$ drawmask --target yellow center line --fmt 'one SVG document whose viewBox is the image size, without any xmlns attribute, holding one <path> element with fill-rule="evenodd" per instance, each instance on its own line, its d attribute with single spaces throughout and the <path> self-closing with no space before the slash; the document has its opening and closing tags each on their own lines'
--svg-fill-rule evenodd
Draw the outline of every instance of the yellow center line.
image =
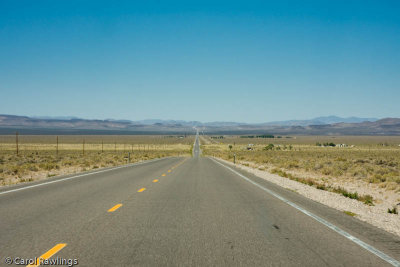
<svg viewBox="0 0 400 267">
<path fill-rule="evenodd" d="M 138 192 L 142 192 L 146 190 L 146 188 L 142 188 L 137 191 Z"/>
<path fill-rule="evenodd" d="M 62 243 L 58 244 L 42 255 L 38 258 L 37 259 L 35 264 L 32 264 L 26 266 L 33 267 L 40 266 L 41 260 L 46 260 L 53 256 L 55 254 L 62 249 L 68 244 L 65 243 Z"/>
<path fill-rule="evenodd" d="M 122 206 L 122 204 L 118 204 L 108 210 L 108 212 L 113 212 Z"/>
<path fill-rule="evenodd" d="M 156 179 L 152 181 L 155 183 L 159 181 L 160 180 Z"/>
</svg>

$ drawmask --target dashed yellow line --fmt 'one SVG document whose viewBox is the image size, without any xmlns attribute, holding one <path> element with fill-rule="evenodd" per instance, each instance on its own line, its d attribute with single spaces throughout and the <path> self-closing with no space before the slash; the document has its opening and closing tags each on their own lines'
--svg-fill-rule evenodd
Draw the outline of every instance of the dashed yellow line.
<svg viewBox="0 0 400 267">
<path fill-rule="evenodd" d="M 109 212 L 113 212 L 122 206 L 122 204 L 118 204 L 114 206 L 107 211 Z"/>
<path fill-rule="evenodd" d="M 42 255 L 38 258 L 35 264 L 31 264 L 27 266 L 32 267 L 40 266 L 41 261 L 46 260 L 53 256 L 67 245 L 66 243 L 61 243 L 59 244 L 58 244 Z M 113 212 L 118 209 L 123 205 L 121 204 L 117 204 L 108 210 L 108 212 Z M 168 173 L 172 172 L 172 169 L 176 168 L 185 162 L 188 159 L 186 159 L 174 166 L 169 170 L 168 169 Z M 138 192 L 142 192 L 146 190 L 146 188 L 142 188 L 137 191 Z M 155 183 L 159 181 L 158 179 L 154 179 L 153 182 Z M 166 176 L 165 172 L 162 176 Z"/>
<path fill-rule="evenodd" d="M 182 164 L 187 160 L 187 158 L 177 164 L 171 167 L 172 168 L 167 171 L 169 173 L 173 172 L 171 171 L 176 168 Z M 166 176 L 165 172 L 163 175 L 162 173 L 162 176 Z"/>
<path fill-rule="evenodd" d="M 49 259 L 51 257 L 66 246 L 68 244 L 64 243 L 59 243 L 61 244 L 58 244 L 42 255 L 38 258 L 37 259 L 35 264 L 32 264 L 26 266 L 33 267 L 40 266 L 41 261 Z"/>
</svg>

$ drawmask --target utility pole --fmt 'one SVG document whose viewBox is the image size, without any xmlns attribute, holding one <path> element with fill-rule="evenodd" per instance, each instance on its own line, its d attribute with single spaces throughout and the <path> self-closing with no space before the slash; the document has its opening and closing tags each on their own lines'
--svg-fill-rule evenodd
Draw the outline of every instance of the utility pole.
<svg viewBox="0 0 400 267">
<path fill-rule="evenodd" d="M 58 157 L 58 143 L 59 145 L 58 135 L 56 138 L 56 154 Z"/>
<path fill-rule="evenodd" d="M 18 132 L 16 132 L 16 154 L 18 155 L 19 154 L 18 139 Z"/>
</svg>

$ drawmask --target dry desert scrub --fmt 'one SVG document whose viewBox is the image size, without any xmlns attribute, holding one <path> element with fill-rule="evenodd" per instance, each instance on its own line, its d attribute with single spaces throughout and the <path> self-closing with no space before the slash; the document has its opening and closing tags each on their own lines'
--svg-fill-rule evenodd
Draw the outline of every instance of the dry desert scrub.
<svg viewBox="0 0 400 267">
<path fill-rule="evenodd" d="M 193 137 L 173 136 L 59 136 L 58 153 L 57 152 L 56 136 L 19 136 L 18 156 L 16 152 L 15 136 L 0 136 L 0 185 L 8 185 L 23 182 L 38 180 L 57 175 L 73 173 L 99 168 L 115 166 L 128 163 L 128 153 L 130 153 L 130 162 L 135 162 L 157 158 L 172 156 L 189 156 L 191 153 L 191 148 L 193 141 Z"/>
<path fill-rule="evenodd" d="M 350 198 L 359 200 L 369 205 L 375 204 L 375 198 L 387 198 L 382 192 L 391 192 L 393 205 L 400 203 L 400 146 L 400 137 L 323 137 L 241 138 L 237 136 L 230 136 L 218 139 L 212 138 L 216 142 L 202 145 L 203 154 L 233 161 L 234 154 L 238 163 L 274 173 L 279 175 L 320 189 L 338 193 Z M 317 146 L 316 143 L 334 143 L 339 144 L 346 144 L 348 147 L 329 147 Z M 362 189 L 360 185 L 367 185 L 367 190 Z"/>
</svg>

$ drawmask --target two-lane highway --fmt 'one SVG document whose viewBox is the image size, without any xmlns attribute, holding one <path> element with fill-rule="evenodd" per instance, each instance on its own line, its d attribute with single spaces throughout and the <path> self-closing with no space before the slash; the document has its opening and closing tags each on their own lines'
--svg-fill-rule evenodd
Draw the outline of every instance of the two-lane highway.
<svg viewBox="0 0 400 267">
<path fill-rule="evenodd" d="M 192 158 L 168 158 L 139 165 L 111 170 L 14 191 L 0 190 L 0 251 L 2 260 L 8 257 L 32 258 L 42 256 L 51 259 L 76 259 L 81 266 L 291 266 L 396 266 L 400 257 L 400 239 L 376 228 L 249 174 L 229 168 L 210 158 L 200 156 L 198 136 L 194 145 Z"/>
</svg>

